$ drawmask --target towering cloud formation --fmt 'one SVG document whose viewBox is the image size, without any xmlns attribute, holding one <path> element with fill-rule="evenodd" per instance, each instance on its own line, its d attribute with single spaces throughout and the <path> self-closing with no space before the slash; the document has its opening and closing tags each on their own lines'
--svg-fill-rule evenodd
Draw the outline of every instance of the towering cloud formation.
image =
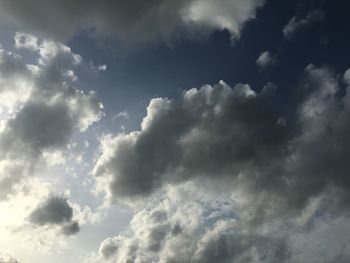
<svg viewBox="0 0 350 263">
<path fill-rule="evenodd" d="M 228 29 L 233 36 L 238 35 L 241 27 L 247 20 L 254 17 L 256 8 L 263 4 L 263 0 L 249 0 L 245 1 L 229 0 L 210 1 L 206 0 L 157 0 L 145 1 L 141 0 L 135 1 L 120 0 L 86 1 L 80 0 L 76 1 L 42 0 L 37 0 L 26 3 L 16 0 L 5 0 L 0 3 L 0 16 L 3 21 L 16 25 L 22 30 L 26 29 L 30 31 L 38 32 L 61 38 L 71 36 L 79 29 L 91 30 L 101 37 L 111 37 L 117 39 L 118 46 L 125 47 L 133 47 L 160 41 L 168 43 L 180 37 L 193 37 L 206 35 L 216 30 Z"/>
</svg>

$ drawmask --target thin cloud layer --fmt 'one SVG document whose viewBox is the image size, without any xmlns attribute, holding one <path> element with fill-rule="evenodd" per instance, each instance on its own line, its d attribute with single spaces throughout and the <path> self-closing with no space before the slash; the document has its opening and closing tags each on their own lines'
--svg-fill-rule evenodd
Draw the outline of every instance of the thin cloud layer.
<svg viewBox="0 0 350 263">
<path fill-rule="evenodd" d="M 48 1 L 38 0 L 24 3 L 20 1 L 6 0 L 1 2 L 0 7 L 1 20 L 16 26 L 22 30 L 26 29 L 30 32 L 41 33 L 51 37 L 62 38 L 71 37 L 80 30 L 90 30 L 99 37 L 116 39 L 117 45 L 122 48 L 138 47 L 149 44 L 160 42 L 171 43 L 175 40 L 182 37 L 191 38 L 208 35 L 214 31 L 226 29 L 234 36 L 238 36 L 243 23 L 254 17 L 256 8 L 264 4 L 262 0 L 235 1 L 221 0 L 214 3 L 212 1 L 186 0 L 177 1 L 171 0 L 153 1 L 132 1 L 120 0 L 116 1 L 106 0 L 96 2 L 92 1 L 60 1 L 52 0 Z"/>
</svg>

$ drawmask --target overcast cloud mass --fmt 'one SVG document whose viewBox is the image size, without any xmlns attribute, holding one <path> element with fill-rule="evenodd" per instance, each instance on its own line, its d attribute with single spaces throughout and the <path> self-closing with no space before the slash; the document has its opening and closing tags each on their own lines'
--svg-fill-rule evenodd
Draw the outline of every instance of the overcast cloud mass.
<svg viewBox="0 0 350 263">
<path fill-rule="evenodd" d="M 31 1 L 3 0 L 0 6 L 0 263 L 77 263 L 303 263 L 350 263 L 350 194 L 349 163 L 350 149 L 350 57 L 348 50 L 350 34 L 346 10 L 350 7 L 346 1 L 326 1 L 229 0 L 85 1 L 35 0 Z"/>
</svg>

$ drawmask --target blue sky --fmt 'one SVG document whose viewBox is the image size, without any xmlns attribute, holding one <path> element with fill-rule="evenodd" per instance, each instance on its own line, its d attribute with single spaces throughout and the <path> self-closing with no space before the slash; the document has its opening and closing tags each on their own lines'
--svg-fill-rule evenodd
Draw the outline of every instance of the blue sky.
<svg viewBox="0 0 350 263">
<path fill-rule="evenodd" d="M 63 262 L 101 263 L 116 262 L 192 263 L 233 262 L 271 263 L 324 262 L 341 263 L 350 261 L 349 244 L 349 164 L 350 98 L 348 91 L 350 84 L 350 32 L 348 13 L 350 5 L 347 1 L 315 0 L 217 0 L 171 0 L 149 1 L 105 0 L 97 2 L 58 0 L 5 0 L 0 3 L 0 213 L 0 263 Z"/>
</svg>

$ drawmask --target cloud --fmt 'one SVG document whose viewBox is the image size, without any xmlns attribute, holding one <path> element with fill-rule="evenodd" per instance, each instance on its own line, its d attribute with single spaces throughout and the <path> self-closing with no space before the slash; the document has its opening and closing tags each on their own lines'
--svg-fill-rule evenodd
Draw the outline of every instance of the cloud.
<svg viewBox="0 0 350 263">
<path fill-rule="evenodd" d="M 322 10 L 313 10 L 304 17 L 296 16 L 292 17 L 289 21 L 287 25 L 283 28 L 283 33 L 286 39 L 290 40 L 299 31 L 304 29 L 313 24 L 324 20 L 324 14 Z"/>
<path fill-rule="evenodd" d="M 108 238 L 101 243 L 98 256 L 94 259 L 98 262 L 123 262 L 127 261 L 134 262 L 177 262 L 181 263 L 200 262 L 286 262 L 289 257 L 286 241 L 279 233 L 262 235 L 241 228 L 239 216 L 234 214 L 235 205 L 233 200 L 226 196 L 218 194 L 215 196 L 194 190 L 195 184 L 191 183 L 169 188 L 160 199 L 137 212 L 132 219 L 129 232 L 114 237 Z"/>
<path fill-rule="evenodd" d="M 208 85 L 198 89 L 192 89 L 184 93 L 178 101 L 160 98 L 156 98 L 151 101 L 147 109 L 147 114 L 141 125 L 141 130 L 114 137 L 108 136 L 102 140 L 102 155 L 99 159 L 94 170 L 95 176 L 106 176 L 110 178 L 110 193 L 114 199 L 142 196 L 150 194 L 166 182 L 175 182 L 198 176 L 215 176 L 223 179 L 228 176 L 237 177 L 240 172 L 255 170 L 258 166 L 261 171 L 270 167 L 264 164 L 274 160 L 270 165 L 277 165 L 284 154 L 286 145 L 291 135 L 289 129 L 278 123 L 282 115 L 276 110 L 277 105 L 274 99 L 275 87 L 271 85 L 266 86 L 260 94 L 254 92 L 248 85 L 238 84 L 232 90 L 226 83 L 222 82 L 214 87 Z"/>
<path fill-rule="evenodd" d="M 21 263 L 18 261 L 12 256 L 8 254 L 6 254 L 0 253 L 0 263 Z"/>
<path fill-rule="evenodd" d="M 138 47 L 149 44 L 160 42 L 170 43 L 182 37 L 191 38 L 208 35 L 214 31 L 226 29 L 234 36 L 238 36 L 241 28 L 246 21 L 254 17 L 256 8 L 264 4 L 262 0 L 233 1 L 227 0 L 221 0 L 214 3 L 212 1 L 186 0 L 138 1 L 131 3 L 125 0 L 112 1 L 106 0 L 95 2 L 89 2 L 80 0 L 76 2 L 51 0 L 50 1 L 36 0 L 24 5 L 21 1 L 6 0 L 0 3 L 0 12 L 2 21 L 15 26 L 21 30 L 26 30 L 34 34 L 39 33 L 60 39 L 70 37 L 80 30 L 93 31 L 95 35 L 101 39 L 108 38 L 115 39 L 119 47 L 123 48 Z"/>
<path fill-rule="evenodd" d="M 17 32 L 15 35 L 15 47 L 19 49 L 19 48 L 30 49 L 28 50 L 36 51 L 40 49 L 39 46 L 39 42 L 38 38 L 32 35 L 26 34 L 21 32 Z"/>
<path fill-rule="evenodd" d="M 331 191 L 335 194 L 325 210 L 341 214 L 347 212 L 347 206 L 349 183 L 347 172 L 350 168 L 346 157 L 349 153 L 346 137 L 349 131 L 349 95 L 339 95 L 342 85 L 336 75 L 329 68 L 319 68 L 309 65 L 287 101 L 282 104 L 276 99 L 277 88 L 270 84 L 257 93 L 248 85 L 238 84 L 232 88 L 223 82 L 213 86 L 207 85 L 200 88 L 186 91 L 177 99 L 156 98 L 152 99 L 147 109 L 147 114 L 141 123 L 141 130 L 115 136 L 107 135 L 101 139 L 101 153 L 93 172 L 102 183 L 107 181 L 106 192 L 111 201 L 133 204 L 150 197 L 168 185 L 175 185 L 181 182 L 201 179 L 198 188 L 203 187 L 208 190 L 219 185 L 225 186 L 227 191 L 238 197 L 243 208 L 240 211 L 252 225 L 258 225 L 267 220 L 272 220 L 283 215 L 295 216 L 301 213 L 313 199 Z M 343 78 L 348 86 L 348 71 Z M 207 179 L 210 183 L 204 184 Z"/>
<path fill-rule="evenodd" d="M 16 192 L 11 194 L 6 201 L 0 202 L 0 210 L 3 211 L 0 223 L 0 227 L 2 240 L 6 246 L 2 247 L 17 256 L 30 255 L 28 259 L 35 258 L 41 258 L 50 254 L 50 258 L 55 257 L 62 253 L 70 253 L 75 243 L 81 236 L 77 235 L 83 227 L 89 229 L 90 226 L 100 221 L 105 211 L 96 211 L 86 205 L 82 205 L 71 201 L 73 197 L 68 194 L 70 190 L 66 184 L 57 183 L 57 178 L 53 180 L 53 174 L 49 174 L 50 178 L 44 181 L 43 179 L 33 175 L 15 187 Z M 50 167 L 47 172 L 52 173 L 53 168 Z M 61 194 L 63 190 L 66 194 Z"/>
<path fill-rule="evenodd" d="M 93 91 L 86 93 L 75 87 L 76 77 L 74 72 L 83 62 L 80 56 L 72 52 L 70 48 L 60 43 L 44 39 L 40 39 L 34 36 L 22 33 L 15 33 L 15 47 L 20 51 L 24 48 L 36 58 L 34 62 L 28 61 L 18 54 L 0 49 L 0 146 L 2 150 L 0 154 L 0 187 L 5 189 L 2 193 L 2 200 L 14 191 L 16 184 L 35 173 L 35 167 L 44 162 L 51 153 L 64 150 L 68 144 L 73 133 L 85 131 L 91 125 L 99 120 L 102 115 L 102 106 Z"/>
<path fill-rule="evenodd" d="M 349 229 L 349 217 L 338 217 L 336 218 L 327 218 L 324 220 L 318 220 L 313 228 L 309 231 L 305 233 L 299 233 L 292 236 L 290 240 L 291 248 L 294 252 L 291 262 L 303 262 L 306 258 L 309 263 L 323 262 L 331 262 L 338 263 L 350 261 L 350 254 L 348 250 L 350 243 L 350 237 L 346 234 Z M 327 250 L 327 254 L 323 252 Z"/>
<path fill-rule="evenodd" d="M 161 262 L 184 263 L 211 262 L 234 262 L 279 263 L 286 262 L 290 263 L 305 262 L 346 262 L 349 258 L 348 247 L 350 243 L 350 238 L 347 234 L 349 226 L 349 215 L 333 214 L 325 204 L 328 198 L 333 198 L 336 192 L 326 194 L 320 198 L 315 199 L 304 208 L 301 214 L 294 216 L 286 216 L 280 215 L 259 225 L 252 226 L 246 214 L 240 212 L 247 207 L 235 196 L 229 196 L 227 192 L 219 189 L 212 191 L 199 188 L 200 180 L 193 181 L 175 185 L 167 186 L 163 192 L 136 212 L 127 231 L 105 239 L 100 245 L 98 254 L 92 254 L 85 262 L 124 262 L 128 260 L 132 262 Z"/>
<path fill-rule="evenodd" d="M 42 204 L 31 213 L 29 220 L 33 223 L 38 225 L 53 224 L 59 224 L 67 222 L 71 220 L 73 215 L 73 209 L 69 205 L 66 199 L 57 197 L 51 197 Z"/>
<path fill-rule="evenodd" d="M 65 198 L 53 196 L 50 197 L 37 207 L 29 216 L 29 221 L 33 224 L 39 226 L 49 225 L 62 226 L 62 230 L 64 234 L 69 235 L 75 234 L 80 231 L 79 223 L 72 220 L 73 216 L 73 208 L 69 204 Z"/>
<path fill-rule="evenodd" d="M 125 110 L 120 112 L 114 116 L 113 117 L 114 121 L 116 119 L 126 119 L 126 120 L 130 118 L 129 112 Z"/>
<path fill-rule="evenodd" d="M 265 68 L 274 64 L 278 61 L 277 60 L 269 51 L 263 51 L 259 56 L 256 61 L 256 64 L 261 68 Z"/>
</svg>

